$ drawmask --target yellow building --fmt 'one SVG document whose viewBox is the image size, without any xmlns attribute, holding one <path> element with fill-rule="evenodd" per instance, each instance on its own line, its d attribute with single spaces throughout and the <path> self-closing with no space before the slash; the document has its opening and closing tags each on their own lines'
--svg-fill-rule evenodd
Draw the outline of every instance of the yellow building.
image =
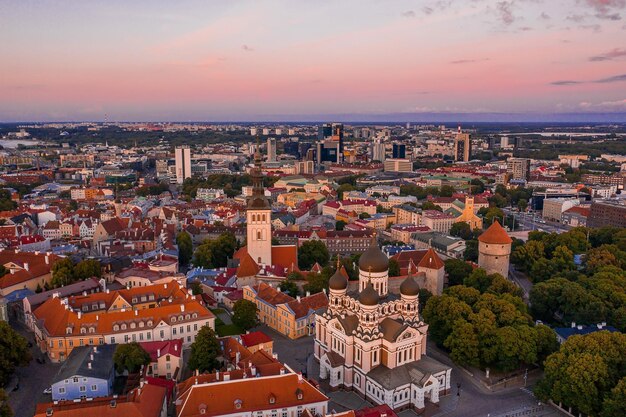
<svg viewBox="0 0 626 417">
<path fill-rule="evenodd" d="M 482 229 L 482 219 L 475 214 L 474 209 L 474 197 L 466 197 L 464 210 L 460 216 L 456 218 L 455 222 L 465 222 L 469 224 L 471 229 Z"/>
<path fill-rule="evenodd" d="M 244 299 L 254 302 L 258 309 L 258 318 L 260 322 L 265 324 L 282 334 L 292 339 L 313 334 L 314 330 L 315 316 L 315 311 L 328 306 L 328 298 L 323 292 L 303 297 L 294 298 L 262 282 L 257 285 L 244 287 L 243 292 Z"/>
</svg>

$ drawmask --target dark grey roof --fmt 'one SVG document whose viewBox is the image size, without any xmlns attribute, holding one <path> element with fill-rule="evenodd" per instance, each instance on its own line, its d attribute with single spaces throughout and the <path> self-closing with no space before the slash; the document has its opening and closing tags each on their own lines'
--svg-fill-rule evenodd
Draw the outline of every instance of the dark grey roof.
<svg viewBox="0 0 626 417">
<path fill-rule="evenodd" d="M 422 356 L 419 361 L 415 361 L 392 369 L 382 365 L 377 366 L 368 373 L 368 377 L 370 377 L 384 388 L 390 390 L 411 383 L 415 384 L 419 386 L 423 386 L 431 375 L 450 369 L 451 368 L 427 356 Z"/>
<path fill-rule="evenodd" d="M 383 338 L 391 342 L 395 341 L 398 336 L 408 327 L 407 325 L 402 323 L 397 320 L 390 318 L 386 318 L 380 322 L 380 328 L 383 334 Z"/>
<path fill-rule="evenodd" d="M 52 298 L 54 293 L 59 293 L 59 297 L 62 298 L 72 295 L 82 293 L 84 290 L 90 293 L 95 289 L 101 287 L 97 278 L 91 278 L 86 280 L 78 282 L 55 289 L 28 296 L 27 299 L 31 306 L 32 311 L 33 310 L 50 298 Z"/>
<path fill-rule="evenodd" d="M 343 318 L 340 316 L 337 318 L 340 323 L 343 327 L 347 335 L 351 335 L 358 327 L 359 321 L 358 317 L 355 315 L 348 315 Z"/>
<path fill-rule="evenodd" d="M 76 376 L 96 378 L 104 379 L 108 379 L 114 368 L 113 357 L 117 344 L 109 344 L 97 346 L 97 352 L 94 352 L 94 347 L 90 346 L 83 346 L 74 348 L 51 383 L 54 383 Z M 93 354 L 93 362 L 91 359 L 91 354 Z M 91 363 L 91 369 L 89 369 L 89 363 Z"/>
</svg>

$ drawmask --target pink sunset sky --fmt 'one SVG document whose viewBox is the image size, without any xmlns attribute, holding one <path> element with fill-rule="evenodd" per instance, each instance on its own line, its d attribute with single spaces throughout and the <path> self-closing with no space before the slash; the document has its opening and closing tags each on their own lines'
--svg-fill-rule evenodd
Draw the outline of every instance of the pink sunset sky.
<svg viewBox="0 0 626 417">
<path fill-rule="evenodd" d="M 0 2 L 0 54 L 0 121 L 51 120 L 188 120 L 237 120 L 260 119 L 268 115 L 365 114 L 446 112 L 465 113 L 500 112 L 626 112 L 626 0 L 455 0 L 421 1 L 364 0 L 344 1 L 318 0 L 131 1 L 7 0 Z"/>
</svg>

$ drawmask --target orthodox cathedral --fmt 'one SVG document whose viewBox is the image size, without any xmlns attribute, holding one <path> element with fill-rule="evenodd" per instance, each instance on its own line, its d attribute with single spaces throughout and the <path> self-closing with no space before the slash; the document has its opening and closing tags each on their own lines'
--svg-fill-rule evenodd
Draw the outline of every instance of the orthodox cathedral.
<svg viewBox="0 0 626 417">
<path fill-rule="evenodd" d="M 361 256 L 359 262 L 359 281 L 358 292 L 348 293 L 348 277 L 340 266 L 329 282 L 329 305 L 326 311 L 316 317 L 316 324 L 314 355 L 320 363 L 320 379 L 328 379 L 332 389 L 352 389 L 376 404 L 386 404 L 395 410 L 410 408 L 418 410 L 425 409 L 425 401 L 438 403 L 440 395 L 449 393 L 451 368 L 425 355 L 428 325 L 420 319 L 418 308 L 419 287 L 410 270 L 406 279 L 400 284 L 400 296 L 388 293 L 389 259 L 379 248 L 374 237 L 370 247 Z"/>
</svg>

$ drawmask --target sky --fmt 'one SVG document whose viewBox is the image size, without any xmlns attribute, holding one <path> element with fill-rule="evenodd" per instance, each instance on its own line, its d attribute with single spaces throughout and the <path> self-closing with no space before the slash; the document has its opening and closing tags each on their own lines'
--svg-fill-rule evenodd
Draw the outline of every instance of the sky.
<svg viewBox="0 0 626 417">
<path fill-rule="evenodd" d="M 380 0 L 175 0 L 0 0 L 0 121 L 124 120 L 151 121 L 165 120 L 196 121 L 294 119 L 300 116 L 354 114 L 367 119 L 367 115 L 450 113 L 514 113 L 529 114 L 626 112 L 626 0 L 430 0 L 426 1 Z"/>
</svg>

